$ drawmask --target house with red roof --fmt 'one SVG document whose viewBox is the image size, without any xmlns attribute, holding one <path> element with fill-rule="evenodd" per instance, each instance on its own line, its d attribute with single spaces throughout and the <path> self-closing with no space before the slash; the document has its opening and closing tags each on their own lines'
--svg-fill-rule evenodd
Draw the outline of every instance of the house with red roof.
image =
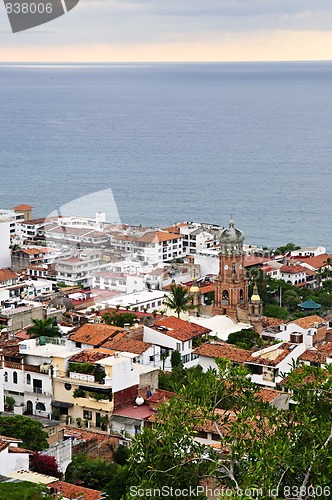
<svg viewBox="0 0 332 500">
<path fill-rule="evenodd" d="M 172 352 L 176 350 L 180 353 L 183 365 L 187 368 L 194 366 L 198 364 L 198 354 L 194 353 L 195 343 L 207 337 L 211 330 L 200 325 L 170 316 L 154 322 L 153 326 L 148 326 L 144 325 L 143 330 L 143 340 L 152 344 L 160 347 L 160 358 L 155 360 L 157 366 L 163 369 L 172 370 L 171 359 Z"/>
</svg>

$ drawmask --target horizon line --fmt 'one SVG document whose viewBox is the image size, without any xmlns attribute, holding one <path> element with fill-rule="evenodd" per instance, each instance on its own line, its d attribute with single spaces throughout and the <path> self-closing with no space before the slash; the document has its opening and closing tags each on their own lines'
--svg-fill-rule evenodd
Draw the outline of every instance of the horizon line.
<svg viewBox="0 0 332 500">
<path fill-rule="evenodd" d="M 13 65 L 22 64 L 28 65 L 32 64 L 39 65 L 68 65 L 72 64 L 79 65 L 93 65 L 100 64 L 104 65 L 111 64 L 235 64 L 240 63 L 244 64 L 259 63 L 303 63 L 307 62 L 309 63 L 332 62 L 332 59 L 299 59 L 289 60 L 279 59 L 277 60 L 243 60 L 221 61 L 223 60 L 195 61 L 188 60 L 178 61 L 128 61 L 59 61 L 33 61 L 35 60 L 27 61 L 0 61 L 0 65 Z"/>
</svg>

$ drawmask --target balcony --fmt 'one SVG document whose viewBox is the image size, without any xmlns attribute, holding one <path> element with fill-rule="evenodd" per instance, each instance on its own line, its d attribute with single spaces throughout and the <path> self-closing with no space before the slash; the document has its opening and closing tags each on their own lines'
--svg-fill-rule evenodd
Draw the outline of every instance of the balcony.
<svg viewBox="0 0 332 500">
<path fill-rule="evenodd" d="M 78 373 L 76 372 L 70 372 L 69 375 L 70 378 L 74 380 L 88 382 L 95 382 L 95 377 L 94 375 Z"/>
</svg>

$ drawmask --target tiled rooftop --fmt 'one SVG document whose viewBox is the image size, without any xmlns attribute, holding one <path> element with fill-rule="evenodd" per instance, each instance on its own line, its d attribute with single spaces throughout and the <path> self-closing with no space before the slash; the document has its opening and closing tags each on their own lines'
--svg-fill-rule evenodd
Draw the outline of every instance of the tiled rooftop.
<svg viewBox="0 0 332 500">
<path fill-rule="evenodd" d="M 243 363 L 247 361 L 251 356 L 251 352 L 246 350 L 237 348 L 229 344 L 221 342 L 212 342 L 210 343 L 205 343 L 200 346 L 194 350 L 194 353 L 204 356 L 214 358 L 224 358 L 236 363 Z"/>
<path fill-rule="evenodd" d="M 158 332 L 184 342 L 199 336 L 207 334 L 211 332 L 211 330 L 202 326 L 198 325 L 194 323 L 190 323 L 172 316 L 156 321 L 151 328 Z"/>
<path fill-rule="evenodd" d="M 311 315 L 313 316 L 308 316 L 295 320 L 288 322 L 291 323 L 289 324 L 294 323 L 304 329 L 313 328 L 315 323 L 319 323 L 317 324 L 320 325 L 324 322 L 323 318 L 317 315 Z"/>
<path fill-rule="evenodd" d="M 125 338 L 110 340 L 104 343 L 103 347 L 111 349 L 115 351 L 128 352 L 140 355 L 151 347 L 152 344 L 138 340 L 131 339 Z"/>
<path fill-rule="evenodd" d="M 105 342 L 111 337 L 118 333 L 122 332 L 124 330 L 122 328 L 104 324 L 86 324 L 81 327 L 73 334 L 70 336 L 70 340 L 90 345 L 96 346 L 100 346 Z"/>
<path fill-rule="evenodd" d="M 75 485 L 59 480 L 59 481 L 48 484 L 48 487 L 55 489 L 57 493 L 62 495 L 64 498 L 73 499 L 96 500 L 100 500 L 105 497 L 101 491 L 83 487 L 81 486 Z"/>
</svg>

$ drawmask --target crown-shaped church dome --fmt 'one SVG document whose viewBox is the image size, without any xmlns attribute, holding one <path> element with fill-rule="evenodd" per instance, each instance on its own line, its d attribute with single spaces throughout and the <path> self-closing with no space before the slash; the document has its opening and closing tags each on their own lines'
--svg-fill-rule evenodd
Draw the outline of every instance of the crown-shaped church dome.
<svg viewBox="0 0 332 500">
<path fill-rule="evenodd" d="M 234 221 L 230 219 L 229 223 L 229 227 L 224 229 L 221 233 L 220 237 L 220 241 L 221 245 L 234 244 L 243 244 L 244 238 L 244 234 L 239 229 L 235 228 Z"/>
</svg>

